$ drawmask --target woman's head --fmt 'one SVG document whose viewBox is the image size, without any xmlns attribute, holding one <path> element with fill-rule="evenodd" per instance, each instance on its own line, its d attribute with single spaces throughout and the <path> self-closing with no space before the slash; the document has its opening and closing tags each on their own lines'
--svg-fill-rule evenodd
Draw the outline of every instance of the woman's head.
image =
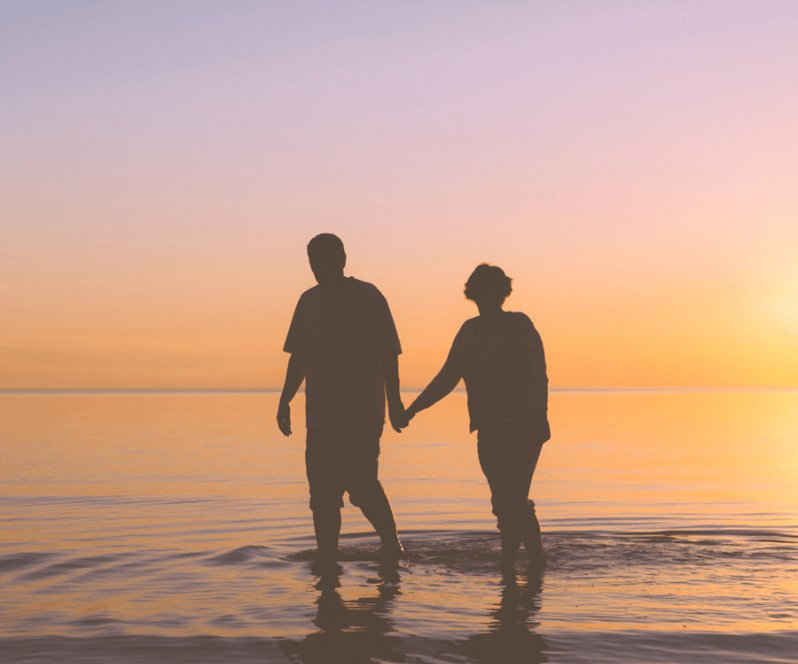
<svg viewBox="0 0 798 664">
<path fill-rule="evenodd" d="M 466 282 L 464 292 L 466 298 L 478 304 L 481 302 L 502 304 L 512 291 L 512 279 L 506 275 L 502 269 L 496 266 L 483 263 L 476 268 Z"/>
</svg>

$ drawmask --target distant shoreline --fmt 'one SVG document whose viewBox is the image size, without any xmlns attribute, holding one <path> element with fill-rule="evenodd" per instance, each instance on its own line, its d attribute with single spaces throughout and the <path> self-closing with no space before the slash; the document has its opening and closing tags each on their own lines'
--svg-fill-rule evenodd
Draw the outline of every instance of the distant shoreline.
<svg viewBox="0 0 798 664">
<path fill-rule="evenodd" d="M 272 394 L 281 392 L 281 388 L 0 388 L 0 395 L 102 395 L 195 394 Z M 549 388 L 549 393 L 628 393 L 699 392 L 785 392 L 798 391 L 798 386 L 790 387 L 762 386 L 712 387 L 683 387 L 557 387 Z M 412 393 L 420 393 L 423 388 L 403 388 L 401 392 Z M 465 392 L 465 388 L 458 388 L 454 392 Z"/>
</svg>

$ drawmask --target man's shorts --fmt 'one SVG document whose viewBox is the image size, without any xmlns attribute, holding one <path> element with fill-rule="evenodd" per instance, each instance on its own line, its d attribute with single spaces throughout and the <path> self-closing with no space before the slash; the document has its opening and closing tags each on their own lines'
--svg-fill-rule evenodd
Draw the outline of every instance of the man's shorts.
<svg viewBox="0 0 798 664">
<path fill-rule="evenodd" d="M 353 427 L 338 429 L 308 428 L 307 433 L 305 460 L 310 492 L 310 506 L 313 511 L 337 510 L 344 506 L 343 496 L 346 491 L 353 505 L 360 506 L 364 501 L 368 502 L 374 492 L 383 492 L 378 477 L 379 443 L 383 425 L 364 427 Z"/>
</svg>

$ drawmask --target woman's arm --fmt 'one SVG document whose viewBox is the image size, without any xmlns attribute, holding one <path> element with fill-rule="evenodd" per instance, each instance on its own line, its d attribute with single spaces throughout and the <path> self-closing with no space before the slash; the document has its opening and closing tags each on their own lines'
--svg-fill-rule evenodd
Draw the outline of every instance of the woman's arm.
<svg viewBox="0 0 798 664">
<path fill-rule="evenodd" d="M 423 391 L 414 401 L 406 411 L 407 418 L 411 419 L 419 412 L 430 407 L 453 391 L 462 378 L 459 362 L 458 341 L 460 334 L 455 339 L 446 361 L 441 370 Z"/>
</svg>

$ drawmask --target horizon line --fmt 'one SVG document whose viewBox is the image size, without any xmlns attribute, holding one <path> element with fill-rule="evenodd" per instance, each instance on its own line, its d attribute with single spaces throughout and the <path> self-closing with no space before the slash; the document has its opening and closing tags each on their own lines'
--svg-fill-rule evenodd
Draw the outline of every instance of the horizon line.
<svg viewBox="0 0 798 664">
<path fill-rule="evenodd" d="M 162 388 L 149 387 L 121 388 L 83 387 L 79 388 L 0 388 L 0 395 L 28 394 L 184 394 L 272 394 L 281 392 L 282 388 L 261 387 L 255 388 L 238 387 L 234 388 L 211 387 L 207 388 L 170 387 Z M 548 392 L 561 393 L 600 392 L 712 392 L 735 391 L 797 391 L 798 386 L 741 386 L 622 386 L 618 387 L 606 386 L 586 386 L 550 387 Z M 407 387 L 401 388 L 401 392 L 421 392 L 424 388 Z M 466 387 L 459 387 L 453 391 L 459 393 L 466 392 Z M 300 389 L 297 393 L 304 393 L 305 389 Z"/>
</svg>

